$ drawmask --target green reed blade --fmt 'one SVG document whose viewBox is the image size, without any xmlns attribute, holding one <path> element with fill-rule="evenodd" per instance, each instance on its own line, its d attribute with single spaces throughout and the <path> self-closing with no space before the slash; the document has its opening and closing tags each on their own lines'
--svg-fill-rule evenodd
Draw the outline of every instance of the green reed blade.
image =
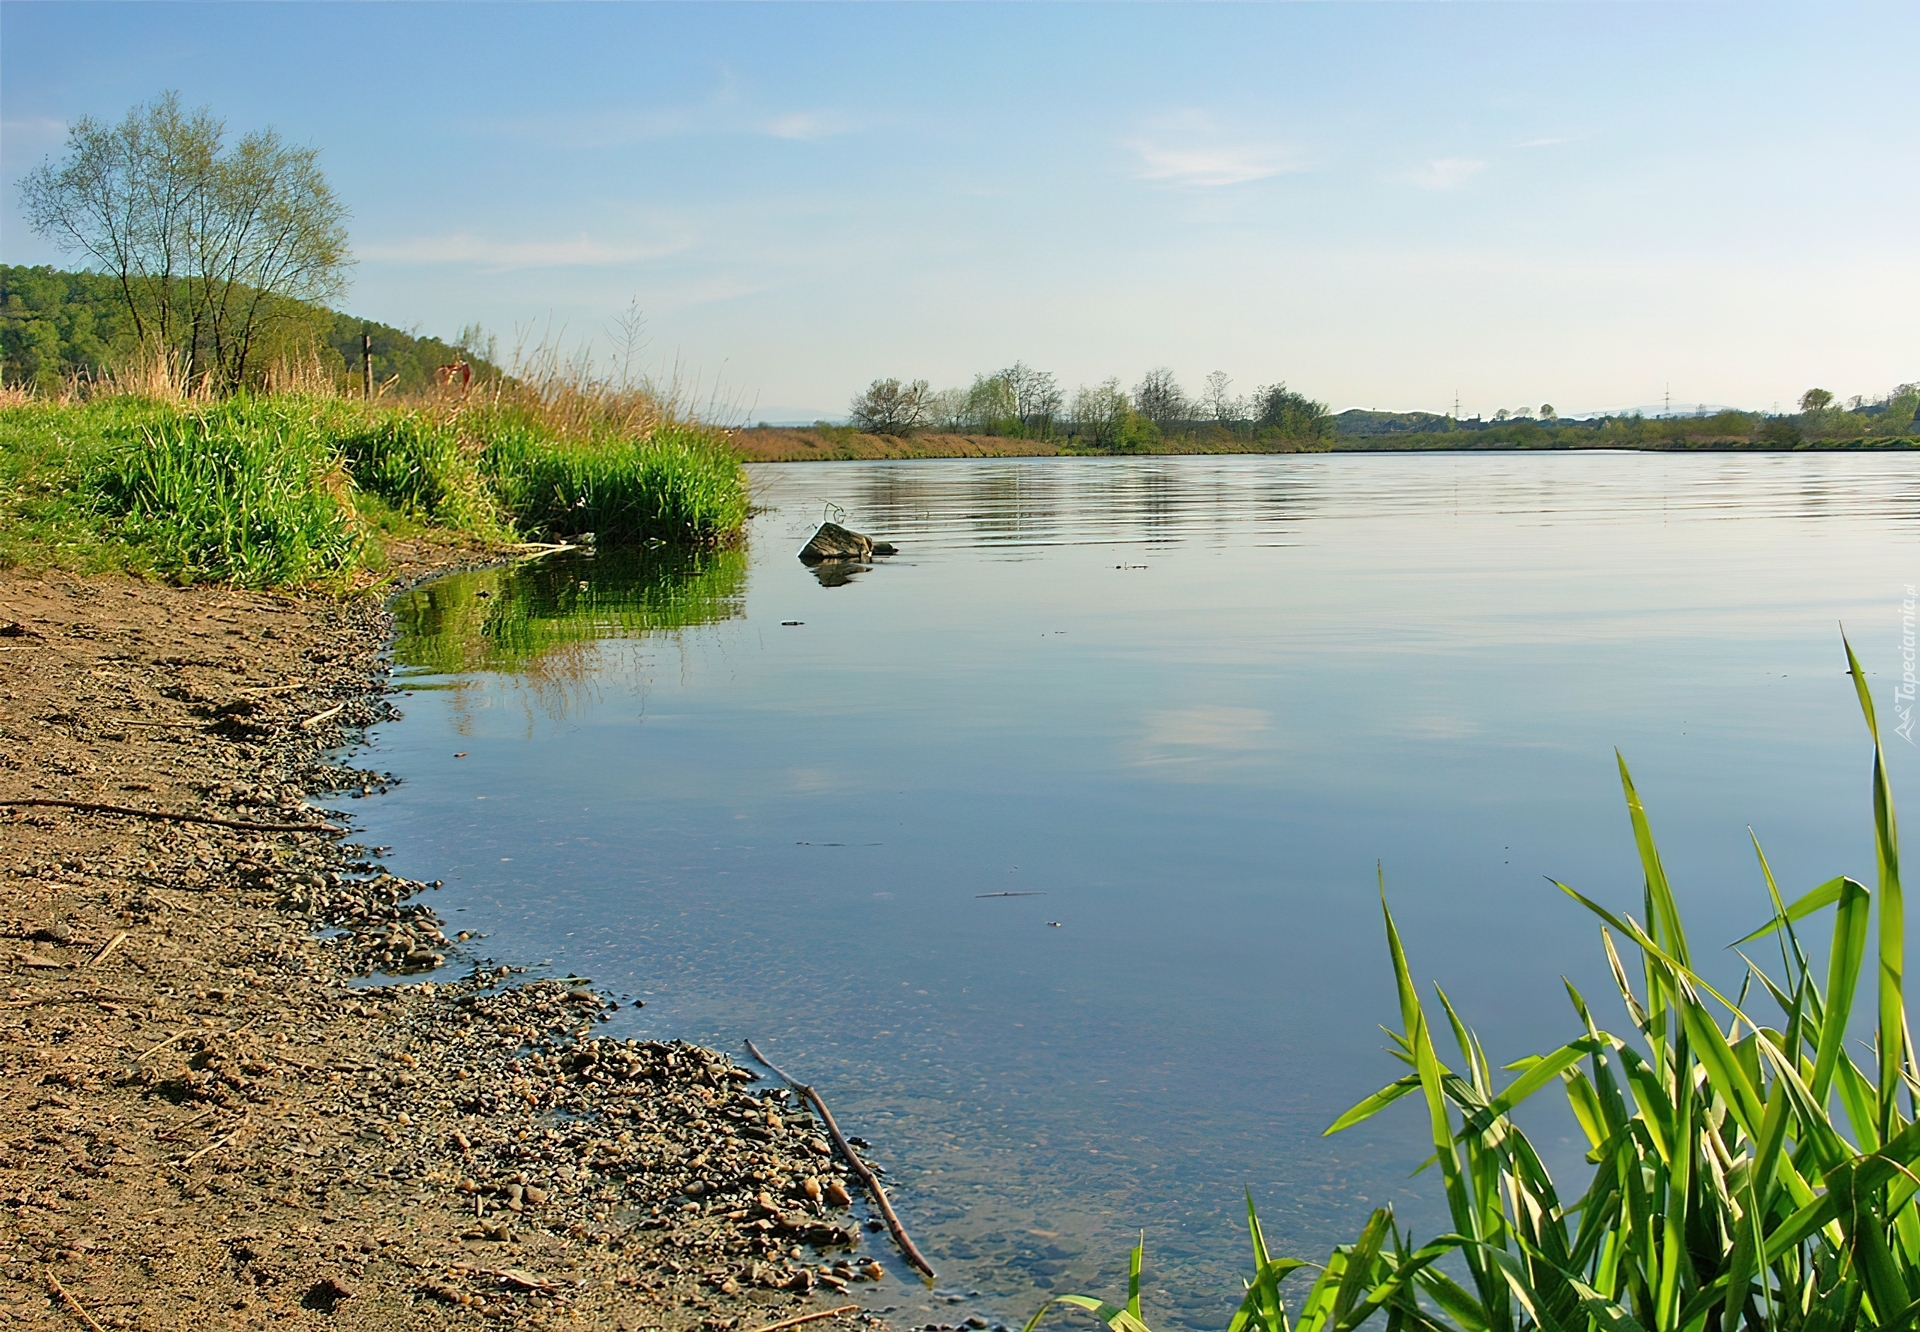
<svg viewBox="0 0 1920 1332">
<path fill-rule="evenodd" d="M 1075 1294 L 1053 1296 L 1034 1314 L 1024 1327 L 1023 1332 L 1032 1332 L 1047 1312 L 1057 1305 L 1090 1312 L 1113 1332 L 1152 1332 L 1140 1318 L 1126 1309 L 1117 1307 L 1093 1297 Z"/>
<path fill-rule="evenodd" d="M 1365 1121 L 1389 1105 L 1421 1086 L 1420 1076 L 1414 1072 L 1403 1077 L 1365 1098 L 1338 1117 L 1322 1134 L 1328 1136 Z"/>
<path fill-rule="evenodd" d="M 1129 1275 L 1126 1311 L 1137 1321 L 1140 1317 L 1140 1283 L 1144 1252 L 1144 1232 L 1141 1232 L 1140 1239 L 1129 1255 Z"/>
<path fill-rule="evenodd" d="M 1874 754 L 1872 795 L 1879 880 L 1879 1070 L 1878 1105 L 1881 1136 L 1890 1137 L 1894 1130 L 1895 1102 L 1907 1065 L 1910 1045 L 1903 1000 L 1904 954 L 1904 903 L 1900 885 L 1897 830 L 1889 780 L 1870 689 L 1856 655 L 1843 635 L 1848 667 L 1873 745 Z"/>
</svg>

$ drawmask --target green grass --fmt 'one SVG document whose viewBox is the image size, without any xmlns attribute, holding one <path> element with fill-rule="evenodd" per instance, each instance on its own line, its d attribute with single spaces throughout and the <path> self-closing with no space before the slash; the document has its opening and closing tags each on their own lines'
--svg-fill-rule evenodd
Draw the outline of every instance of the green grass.
<svg viewBox="0 0 1920 1332">
<path fill-rule="evenodd" d="M 746 521 L 748 500 L 737 456 L 722 440 L 702 428 L 676 424 L 660 425 L 643 441 L 608 433 L 577 441 L 545 435 L 527 414 L 503 411 L 484 423 L 487 440 L 480 465 L 505 506 L 524 522 L 556 534 L 594 533 L 598 540 L 624 542 L 645 539 L 704 543 L 738 530 Z"/>
<path fill-rule="evenodd" d="M 473 409 L 368 405 L 332 397 L 285 394 L 185 405 L 124 396 L 73 403 L 30 401 L 0 408 L 0 566 L 54 566 L 87 572 L 118 569 L 185 582 L 220 581 L 249 586 L 342 582 L 381 562 L 381 536 L 440 531 L 483 543 L 592 534 L 606 545 L 649 539 L 685 544 L 721 544 L 739 532 L 748 511 L 744 473 L 720 437 L 698 426 L 667 422 L 637 430 L 610 422 L 568 433 L 537 412 L 492 402 Z"/>
<path fill-rule="evenodd" d="M 1846 1332 L 1920 1326 L 1920 1085 L 1904 1005 L 1904 910 L 1892 798 L 1868 685 L 1849 646 L 1846 657 L 1873 747 L 1872 798 L 1877 887 L 1839 876 L 1787 903 L 1755 842 L 1769 918 L 1736 946 L 1778 948 L 1777 970 L 1750 958 L 1739 991 L 1726 995 L 1701 977 L 1646 814 L 1623 760 L 1619 769 L 1644 879 L 1641 917 L 1612 911 L 1561 884 L 1594 917 L 1630 1030 L 1622 1035 L 1603 1028 L 1583 997 L 1568 984 L 1575 1036 L 1557 1050 L 1507 1065 L 1498 1078 L 1478 1040 L 1437 987 L 1433 1010 L 1421 997 L 1390 911 L 1384 919 L 1402 1019 L 1392 1049 L 1407 1071 L 1339 1118 L 1327 1132 L 1343 1131 L 1410 1097 L 1427 1123 L 1453 1229 L 1421 1245 L 1404 1235 L 1388 1209 L 1376 1210 L 1357 1238 L 1316 1264 L 1269 1254 L 1248 1198 L 1254 1270 L 1228 1332 L 1336 1332 L 1381 1318 L 1387 1328 L 1442 1332 L 1735 1332 Z M 1592 1172 L 1580 1192 L 1565 1197 L 1513 1116 L 1524 1103 L 1558 1087 L 1585 1136 Z M 1136 1292 L 1124 1309 L 1084 1296 L 1056 1297 L 1035 1314 L 1028 1331 L 1055 1304 L 1090 1310 L 1115 1332 L 1144 1332 Z M 1831 942 L 1824 974 L 1810 962 L 1798 930 L 1812 917 L 1831 912 Z M 1850 1046 L 1847 1034 L 1857 1006 L 1875 1025 L 1871 1044 Z M 1290 1304 L 1283 1288 L 1297 1273 L 1309 1282 Z"/>
</svg>

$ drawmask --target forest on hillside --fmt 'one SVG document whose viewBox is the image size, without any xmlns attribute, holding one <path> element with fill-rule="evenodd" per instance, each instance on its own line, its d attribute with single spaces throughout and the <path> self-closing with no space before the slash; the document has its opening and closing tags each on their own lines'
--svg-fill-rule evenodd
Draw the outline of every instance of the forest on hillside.
<svg viewBox="0 0 1920 1332">
<path fill-rule="evenodd" d="M 99 380 L 125 364 L 138 348 L 127 301 L 112 276 L 47 267 L 0 265 L 0 382 L 55 393 L 74 380 Z M 374 381 L 394 392 L 409 393 L 434 385 L 439 367 L 465 360 L 476 378 L 498 375 L 492 343 L 475 325 L 449 341 L 302 302 L 286 302 L 271 331 L 271 343 L 259 360 L 263 372 L 288 359 L 316 358 L 323 373 L 343 384 L 361 375 L 363 333 L 371 335 Z"/>
</svg>

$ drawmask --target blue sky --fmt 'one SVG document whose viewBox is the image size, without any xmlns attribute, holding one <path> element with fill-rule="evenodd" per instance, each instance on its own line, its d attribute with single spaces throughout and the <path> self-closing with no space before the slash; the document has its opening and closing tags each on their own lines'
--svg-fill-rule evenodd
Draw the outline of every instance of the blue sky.
<svg viewBox="0 0 1920 1332">
<path fill-rule="evenodd" d="M 353 312 L 447 336 L 476 319 L 501 336 L 597 338 L 633 300 L 648 318 L 651 362 L 766 418 L 833 416 L 873 376 L 925 377 L 942 387 L 1023 358 L 1072 386 L 1169 364 L 1191 391 L 1215 368 L 1244 388 L 1281 379 L 1336 406 L 1481 412 L 1551 402 L 1564 413 L 1661 402 L 1773 406 L 1818 383 L 1848 397 L 1920 378 L 1920 6 L 1715 4 L 849 5 L 775 4 L 64 4 L 9 1 L 0 12 L 0 257 L 17 264 L 61 261 L 21 220 L 14 184 L 82 114 L 109 118 L 169 87 L 243 130 L 267 124 L 313 145 L 353 214 Z"/>
</svg>

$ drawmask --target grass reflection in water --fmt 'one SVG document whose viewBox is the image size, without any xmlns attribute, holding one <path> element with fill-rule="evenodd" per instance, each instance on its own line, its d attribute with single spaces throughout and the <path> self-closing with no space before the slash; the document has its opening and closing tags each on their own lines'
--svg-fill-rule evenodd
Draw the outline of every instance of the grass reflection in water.
<svg viewBox="0 0 1920 1332">
<path fill-rule="evenodd" d="M 743 613 L 748 554 L 742 549 L 662 549 L 570 553 L 441 579 L 395 598 L 395 665 L 408 673 L 451 675 L 475 672 L 532 672 L 569 649 L 606 639 L 633 638 L 736 618 Z"/>
</svg>

